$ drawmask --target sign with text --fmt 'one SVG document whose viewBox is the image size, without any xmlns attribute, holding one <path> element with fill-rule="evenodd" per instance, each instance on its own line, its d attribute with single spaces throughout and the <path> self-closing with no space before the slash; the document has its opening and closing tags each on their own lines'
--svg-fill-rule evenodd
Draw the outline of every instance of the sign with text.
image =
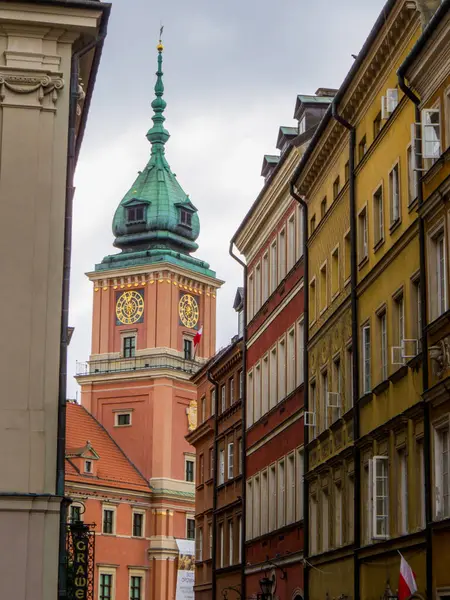
<svg viewBox="0 0 450 600">
<path fill-rule="evenodd" d="M 179 552 L 176 594 L 176 600 L 194 600 L 195 560 L 195 544 L 194 540 L 176 539 Z"/>
<path fill-rule="evenodd" d="M 69 525 L 68 539 L 67 584 L 68 598 L 72 600 L 93 600 L 94 570 L 94 533 L 89 526 L 80 521 L 73 524 Z"/>
</svg>

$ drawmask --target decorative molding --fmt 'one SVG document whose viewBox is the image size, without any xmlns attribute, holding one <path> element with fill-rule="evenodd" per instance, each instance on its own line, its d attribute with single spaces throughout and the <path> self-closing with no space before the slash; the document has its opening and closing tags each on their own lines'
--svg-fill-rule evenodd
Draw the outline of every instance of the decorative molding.
<svg viewBox="0 0 450 600">
<path fill-rule="evenodd" d="M 429 348 L 429 352 L 435 376 L 439 379 L 441 379 L 446 371 L 450 368 L 450 337 L 447 336 L 440 340 L 434 345 Z"/>
<path fill-rule="evenodd" d="M 49 95 L 54 108 L 58 99 L 58 92 L 63 89 L 65 84 L 64 79 L 59 75 L 51 75 L 47 74 L 43 75 L 19 74 L 6 73 L 0 71 L 0 103 L 4 105 L 7 95 L 7 91 L 17 95 L 26 95 L 38 92 L 37 96 L 38 104 L 36 106 L 43 106 L 44 98 Z"/>
</svg>

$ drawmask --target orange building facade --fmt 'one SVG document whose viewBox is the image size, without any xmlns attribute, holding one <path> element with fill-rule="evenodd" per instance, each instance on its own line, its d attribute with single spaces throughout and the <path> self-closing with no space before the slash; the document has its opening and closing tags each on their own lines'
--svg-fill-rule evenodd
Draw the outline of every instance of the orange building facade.
<svg viewBox="0 0 450 600">
<path fill-rule="evenodd" d="M 93 287 L 92 349 L 89 362 L 77 364 L 77 380 L 81 387 L 81 412 L 103 430 L 138 475 L 136 490 L 129 481 L 118 487 L 106 486 L 98 474 L 84 471 L 88 439 L 73 441 L 73 446 L 84 449 L 79 457 L 67 446 L 68 459 L 80 478 L 69 490 L 72 497 L 83 499 L 86 509 L 84 521 L 96 523 L 96 594 L 100 600 L 157 598 L 162 600 L 175 598 L 179 552 L 177 540 L 194 538 L 195 450 L 184 438 L 196 425 L 198 395 L 191 375 L 215 352 L 216 294 L 222 283 L 205 262 L 191 255 L 198 247 L 195 242 L 200 230 L 197 210 L 178 182 L 165 157 L 165 146 L 170 136 L 165 127 L 162 70 L 163 45 L 159 43 L 155 91 L 153 125 L 146 135 L 152 147 L 150 159 L 118 206 L 113 219 L 114 244 L 121 252 L 106 257 L 88 275 Z M 133 535 L 135 505 L 143 512 L 140 536 Z M 130 570 L 136 571 L 143 581 L 140 590 L 132 589 Z M 93 468 L 109 458 L 91 444 L 100 457 L 91 456 Z M 111 465 L 113 479 L 116 466 Z"/>
</svg>

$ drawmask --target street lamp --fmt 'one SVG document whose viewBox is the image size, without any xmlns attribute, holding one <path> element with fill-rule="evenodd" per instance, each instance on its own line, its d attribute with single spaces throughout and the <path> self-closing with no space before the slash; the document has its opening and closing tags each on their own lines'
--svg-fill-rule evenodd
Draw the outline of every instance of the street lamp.
<svg viewBox="0 0 450 600">
<path fill-rule="evenodd" d="M 266 577 L 264 577 L 259 581 L 261 590 L 262 591 L 261 600 L 271 600 L 271 596 L 272 588 L 273 583 L 272 580 Z"/>
</svg>

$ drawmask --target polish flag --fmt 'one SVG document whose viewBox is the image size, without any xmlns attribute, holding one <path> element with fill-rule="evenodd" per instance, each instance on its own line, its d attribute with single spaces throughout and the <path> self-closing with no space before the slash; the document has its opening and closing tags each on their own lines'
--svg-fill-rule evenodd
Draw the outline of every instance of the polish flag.
<svg viewBox="0 0 450 600">
<path fill-rule="evenodd" d="M 194 356 L 200 343 L 202 337 L 203 331 L 203 325 L 201 325 L 201 326 L 197 332 L 196 333 L 193 339 L 194 347 Z"/>
<path fill-rule="evenodd" d="M 414 574 L 410 566 L 403 556 L 401 554 L 401 559 L 399 579 L 398 592 L 398 600 L 407 600 L 413 593 L 417 591 L 417 587 Z"/>
</svg>

